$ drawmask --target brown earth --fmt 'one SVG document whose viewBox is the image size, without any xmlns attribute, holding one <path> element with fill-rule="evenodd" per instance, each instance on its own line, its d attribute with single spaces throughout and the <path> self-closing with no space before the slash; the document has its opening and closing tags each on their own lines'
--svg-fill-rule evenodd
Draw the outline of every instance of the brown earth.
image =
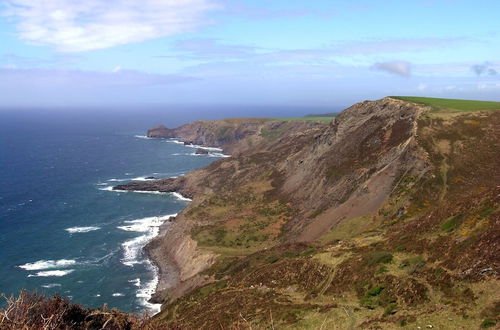
<svg viewBox="0 0 500 330">
<path fill-rule="evenodd" d="M 296 328 L 398 328 L 407 324 L 424 327 L 468 329 L 498 321 L 500 299 L 498 290 L 500 226 L 499 200 L 500 190 L 500 111 L 454 114 L 441 114 L 423 106 L 389 98 L 378 101 L 359 103 L 344 111 L 327 126 L 318 124 L 270 133 L 273 138 L 244 149 L 238 147 L 242 140 L 232 144 L 233 156 L 192 172 L 181 178 L 123 185 L 116 189 L 176 191 L 193 198 L 193 202 L 148 247 L 149 253 L 162 270 L 171 269 L 160 282 L 156 299 L 166 301 L 163 310 L 154 320 L 163 326 L 187 328 L 258 328 L 275 326 Z"/>
</svg>

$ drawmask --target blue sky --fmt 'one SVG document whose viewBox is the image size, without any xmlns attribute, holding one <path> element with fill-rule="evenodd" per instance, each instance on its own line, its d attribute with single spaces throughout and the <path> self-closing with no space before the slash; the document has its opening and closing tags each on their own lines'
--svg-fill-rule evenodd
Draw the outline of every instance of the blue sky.
<svg viewBox="0 0 500 330">
<path fill-rule="evenodd" d="M 207 105 L 340 106 L 367 99 L 375 99 L 388 95 L 415 95 L 500 100 L 500 1 L 436 0 L 395 1 L 271 0 L 85 0 L 0 0 L 0 108 L 27 107 L 108 106 L 161 104 Z"/>
</svg>

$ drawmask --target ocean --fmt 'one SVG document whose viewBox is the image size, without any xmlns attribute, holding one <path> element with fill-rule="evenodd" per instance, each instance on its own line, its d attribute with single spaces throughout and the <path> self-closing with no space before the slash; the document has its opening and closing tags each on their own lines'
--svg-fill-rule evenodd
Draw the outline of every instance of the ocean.
<svg viewBox="0 0 500 330">
<path fill-rule="evenodd" d="M 46 295 L 58 294 L 89 307 L 101 307 L 104 303 L 128 312 L 157 311 L 158 306 L 147 303 L 156 283 L 156 270 L 144 256 L 142 248 L 158 231 L 158 226 L 184 208 L 189 201 L 181 196 L 172 194 L 151 194 L 109 191 L 113 185 L 133 180 L 144 180 L 150 176 L 157 178 L 175 177 L 204 166 L 222 157 L 219 150 L 212 150 L 210 155 L 194 155 L 194 149 L 170 140 L 148 139 L 144 137 L 149 122 L 132 118 L 121 118 L 114 114 L 93 117 L 83 115 L 25 114 L 0 115 L 0 292 L 7 295 L 16 294 L 22 289 Z"/>
</svg>

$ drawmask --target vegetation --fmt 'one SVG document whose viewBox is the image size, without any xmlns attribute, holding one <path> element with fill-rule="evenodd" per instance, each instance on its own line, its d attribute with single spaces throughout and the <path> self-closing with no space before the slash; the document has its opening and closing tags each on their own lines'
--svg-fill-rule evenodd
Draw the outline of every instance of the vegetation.
<svg viewBox="0 0 500 330">
<path fill-rule="evenodd" d="M 358 329 L 390 329 L 407 328 L 466 329 L 493 328 L 497 326 L 500 312 L 498 261 L 500 238 L 500 191 L 499 185 L 500 149 L 496 148 L 499 136 L 500 112 L 476 113 L 461 113 L 451 116 L 435 112 L 426 114 L 419 119 L 415 147 L 419 149 L 421 158 L 429 164 L 424 171 L 409 173 L 403 170 L 395 176 L 392 191 L 378 211 L 362 216 L 347 217 L 324 232 L 316 242 L 297 243 L 292 235 L 303 228 L 293 220 L 302 217 L 305 222 L 322 217 L 335 201 L 327 200 L 310 210 L 299 210 L 276 189 L 280 181 L 280 174 L 265 165 L 275 161 L 276 155 L 267 156 L 263 153 L 246 155 L 260 171 L 248 181 L 226 186 L 215 193 L 209 193 L 186 210 L 186 215 L 192 223 L 191 236 L 201 248 L 218 254 L 215 263 L 201 274 L 207 282 L 163 308 L 159 314 L 145 323 L 139 318 L 116 316 L 116 322 L 129 322 L 131 330 L 138 324 L 144 328 L 229 329 Z M 340 166 L 324 166 L 318 176 L 332 184 L 346 180 L 356 168 L 358 175 L 368 175 L 371 163 L 345 157 L 349 162 Z M 107 312 L 103 310 L 83 312 L 86 321 L 89 314 Z M 241 175 L 246 169 L 240 166 L 232 175 Z M 220 169 L 219 176 L 229 177 L 227 169 Z M 279 137 L 263 132 L 269 140 Z M 377 141 L 390 137 L 384 132 Z"/>
<path fill-rule="evenodd" d="M 7 303 L 5 307 L 0 310 L 0 329 L 5 330 L 30 329 L 147 329 L 146 323 L 147 315 L 141 317 L 124 313 L 114 309 L 108 311 L 106 305 L 99 309 L 89 309 L 77 304 L 70 303 L 68 299 L 58 296 L 48 298 L 35 294 L 28 294 L 23 290 L 18 297 L 5 297 Z"/>
<path fill-rule="evenodd" d="M 487 101 L 467 100 L 457 99 L 435 98 L 426 97 L 404 96 L 392 96 L 392 98 L 398 99 L 411 102 L 425 105 L 433 107 L 434 110 L 438 112 L 446 112 L 469 111 L 494 110 L 500 110 L 500 102 Z"/>
<path fill-rule="evenodd" d="M 333 120 L 333 116 L 317 116 L 311 117 L 307 116 L 309 117 L 294 117 L 274 118 L 270 118 L 270 120 L 279 121 L 311 121 L 328 122 Z"/>
</svg>

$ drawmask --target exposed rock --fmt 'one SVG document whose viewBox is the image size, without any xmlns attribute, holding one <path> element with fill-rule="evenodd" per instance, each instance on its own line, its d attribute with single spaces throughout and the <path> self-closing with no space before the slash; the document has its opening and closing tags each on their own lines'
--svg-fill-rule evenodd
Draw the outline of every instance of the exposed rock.
<svg viewBox="0 0 500 330">
<path fill-rule="evenodd" d="M 196 150 L 195 154 L 200 155 L 207 155 L 209 154 L 208 150 L 200 148 L 196 148 L 198 149 Z"/>
<path fill-rule="evenodd" d="M 267 144 L 281 135 L 289 135 L 309 128 L 326 126 L 326 122 L 304 121 L 282 121 L 254 118 L 240 119 L 229 119 L 209 121 L 203 120 L 196 121 L 186 124 L 174 129 L 169 129 L 162 125 L 152 128 L 148 130 L 148 136 L 156 138 L 178 138 L 184 141 L 184 145 L 199 145 L 222 148 L 227 153 L 234 155 L 240 152 L 256 147 L 263 142 Z"/>
<path fill-rule="evenodd" d="M 397 312 L 427 307 L 431 290 L 445 296 L 462 295 L 452 299 L 473 299 L 478 294 L 463 281 L 488 281 L 497 279 L 500 219 L 498 215 L 500 158 L 498 144 L 500 113 L 477 114 L 435 117 L 428 107 L 386 97 L 379 101 L 359 103 L 344 111 L 328 125 L 299 125 L 268 121 L 251 127 L 260 131 L 251 133 L 241 140 L 232 140 L 226 144 L 233 152 L 232 156 L 178 178 L 127 184 L 115 188 L 133 190 L 178 191 L 194 200 L 174 221 L 162 228 L 159 236 L 148 245 L 148 254 L 161 270 L 155 300 L 172 303 L 171 311 L 183 310 L 174 317 L 185 327 L 230 327 L 241 320 L 241 315 L 257 315 L 261 309 L 268 312 L 275 297 L 291 286 L 313 306 L 316 295 L 323 297 L 350 296 L 363 299 L 371 286 L 382 286 L 384 291 L 370 302 L 397 303 Z M 191 125 L 192 133 L 185 126 L 183 134 L 207 139 L 195 143 L 213 145 L 223 140 L 209 140 L 219 123 L 202 122 Z M 408 254 L 407 267 L 397 271 L 409 273 L 403 277 L 378 263 L 380 255 L 393 258 L 393 254 Z M 201 274 L 213 274 L 229 284 L 225 289 L 210 286 L 175 302 L 177 298 L 215 279 Z M 318 251 L 310 257 L 299 249 L 295 253 L 288 244 L 306 245 L 313 240 Z M 273 299 L 256 300 L 263 288 L 273 288 Z M 381 320 L 376 318 L 377 311 L 361 328 L 389 320 L 390 316 Z M 281 297 L 280 308 L 297 308 L 288 298 Z M 330 237 L 337 229 L 347 231 L 343 237 Z M 449 290 L 456 284 L 465 286 L 465 291 Z M 241 301 L 237 310 L 231 310 L 234 301 Z M 395 308 L 384 305 L 389 316 Z M 249 137 L 253 146 L 242 147 Z M 281 255 L 273 250 L 284 249 Z"/>
<path fill-rule="evenodd" d="M 162 125 L 160 125 L 147 130 L 147 135 L 148 137 L 155 138 L 172 138 L 176 137 L 175 135 L 175 131 L 166 127 Z"/>
</svg>

